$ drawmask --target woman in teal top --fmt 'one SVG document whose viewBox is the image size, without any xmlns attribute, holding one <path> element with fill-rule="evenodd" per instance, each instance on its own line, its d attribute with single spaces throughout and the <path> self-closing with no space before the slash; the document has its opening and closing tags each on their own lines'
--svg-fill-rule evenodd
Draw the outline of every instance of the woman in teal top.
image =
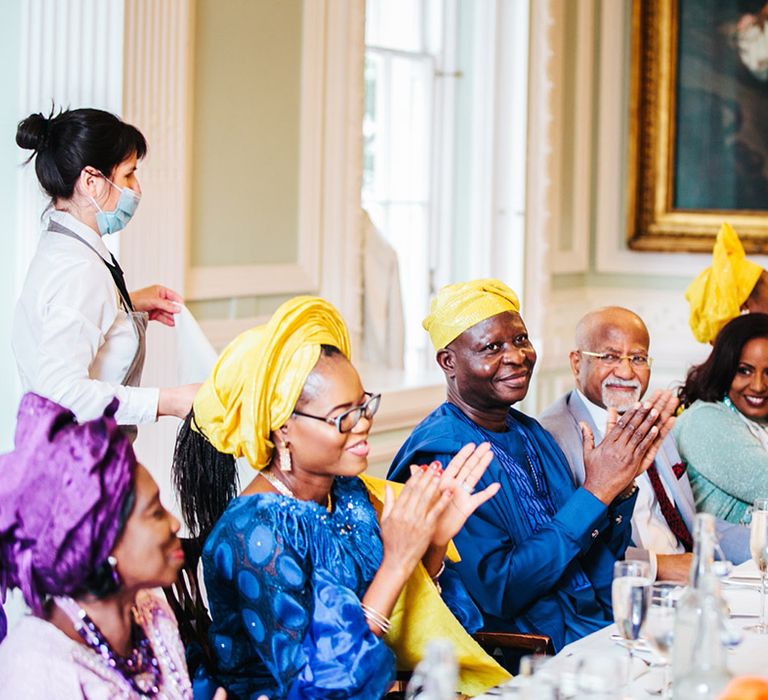
<svg viewBox="0 0 768 700">
<path fill-rule="evenodd" d="M 685 409 L 679 417 L 673 430 L 680 454 L 688 465 L 690 482 L 695 496 L 697 510 L 708 512 L 734 523 L 743 522 L 754 499 L 768 496 L 768 314 L 751 313 L 733 319 L 718 333 L 710 357 L 702 364 L 692 368 L 678 394 Z"/>
</svg>

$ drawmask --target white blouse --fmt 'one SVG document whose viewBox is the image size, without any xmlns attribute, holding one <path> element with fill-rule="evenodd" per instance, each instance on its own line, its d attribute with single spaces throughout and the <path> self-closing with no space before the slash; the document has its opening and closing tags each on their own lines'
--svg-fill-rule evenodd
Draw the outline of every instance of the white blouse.
<svg viewBox="0 0 768 700">
<path fill-rule="evenodd" d="M 11 631 L 0 647 L 0 697 L 29 700 L 113 700 L 117 699 L 138 700 L 139 696 L 122 676 L 113 669 L 93 650 L 70 638 L 51 623 L 31 615 L 26 617 Z M 183 648 L 174 617 L 166 603 L 156 596 L 146 591 L 141 591 L 137 597 L 137 609 L 141 625 L 150 641 L 162 675 L 158 700 L 191 700 L 192 694 Z"/>
<path fill-rule="evenodd" d="M 13 327 L 12 344 L 24 390 L 38 393 L 72 410 L 81 422 L 99 417 L 114 396 L 121 402 L 116 417 L 120 425 L 152 422 L 156 419 L 159 394 L 158 388 L 127 387 L 120 385 L 133 361 L 139 342 L 133 322 L 122 305 L 116 286 L 104 261 L 111 262 L 110 254 L 98 233 L 66 212 L 52 211 L 50 218 L 78 235 L 97 251 L 61 232 L 43 231 L 16 307 Z"/>
</svg>

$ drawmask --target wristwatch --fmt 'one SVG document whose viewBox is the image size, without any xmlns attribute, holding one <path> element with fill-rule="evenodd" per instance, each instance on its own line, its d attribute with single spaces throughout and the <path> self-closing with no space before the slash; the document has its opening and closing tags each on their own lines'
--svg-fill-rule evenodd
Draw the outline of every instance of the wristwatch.
<svg viewBox="0 0 768 700">
<path fill-rule="evenodd" d="M 629 499 L 637 492 L 639 488 L 634 479 L 630 487 L 616 497 L 615 501 L 620 502 L 625 501 Z"/>
</svg>

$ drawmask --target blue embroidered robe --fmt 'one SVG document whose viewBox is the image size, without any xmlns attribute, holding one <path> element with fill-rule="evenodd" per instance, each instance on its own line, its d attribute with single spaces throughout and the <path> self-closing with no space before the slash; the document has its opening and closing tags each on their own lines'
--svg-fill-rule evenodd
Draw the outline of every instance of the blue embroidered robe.
<svg viewBox="0 0 768 700">
<path fill-rule="evenodd" d="M 610 599 L 613 563 L 622 557 L 631 537 L 631 517 L 636 496 L 607 507 L 587 490 L 576 487 L 562 451 L 537 421 L 511 408 L 507 418 L 508 431 L 497 434 L 481 430 L 453 405 L 446 402 L 431 413 L 416 428 L 398 452 L 387 477 L 399 482 L 408 479 L 410 465 L 438 460 L 445 466 L 464 444 L 490 439 L 496 455 L 477 487 L 478 489 L 499 481 L 502 489 L 470 517 L 454 541 L 462 560 L 454 567 L 483 614 L 486 630 L 548 634 L 556 650 L 612 622 Z"/>
</svg>

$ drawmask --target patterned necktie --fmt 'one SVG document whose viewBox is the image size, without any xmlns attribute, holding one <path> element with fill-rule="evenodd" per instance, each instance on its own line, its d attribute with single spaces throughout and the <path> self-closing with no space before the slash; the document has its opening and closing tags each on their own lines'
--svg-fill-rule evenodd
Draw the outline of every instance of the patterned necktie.
<svg viewBox="0 0 768 700">
<path fill-rule="evenodd" d="M 684 547 L 686 552 L 691 552 L 693 544 L 692 537 L 682 517 L 672 501 L 669 498 L 654 463 L 648 468 L 647 472 L 662 513 L 670 529 Z"/>
<path fill-rule="evenodd" d="M 112 264 L 105 263 L 110 272 L 123 300 L 129 311 L 134 311 L 133 306 L 125 283 L 123 271 L 122 270 L 114 256 L 110 253 Z"/>
</svg>

